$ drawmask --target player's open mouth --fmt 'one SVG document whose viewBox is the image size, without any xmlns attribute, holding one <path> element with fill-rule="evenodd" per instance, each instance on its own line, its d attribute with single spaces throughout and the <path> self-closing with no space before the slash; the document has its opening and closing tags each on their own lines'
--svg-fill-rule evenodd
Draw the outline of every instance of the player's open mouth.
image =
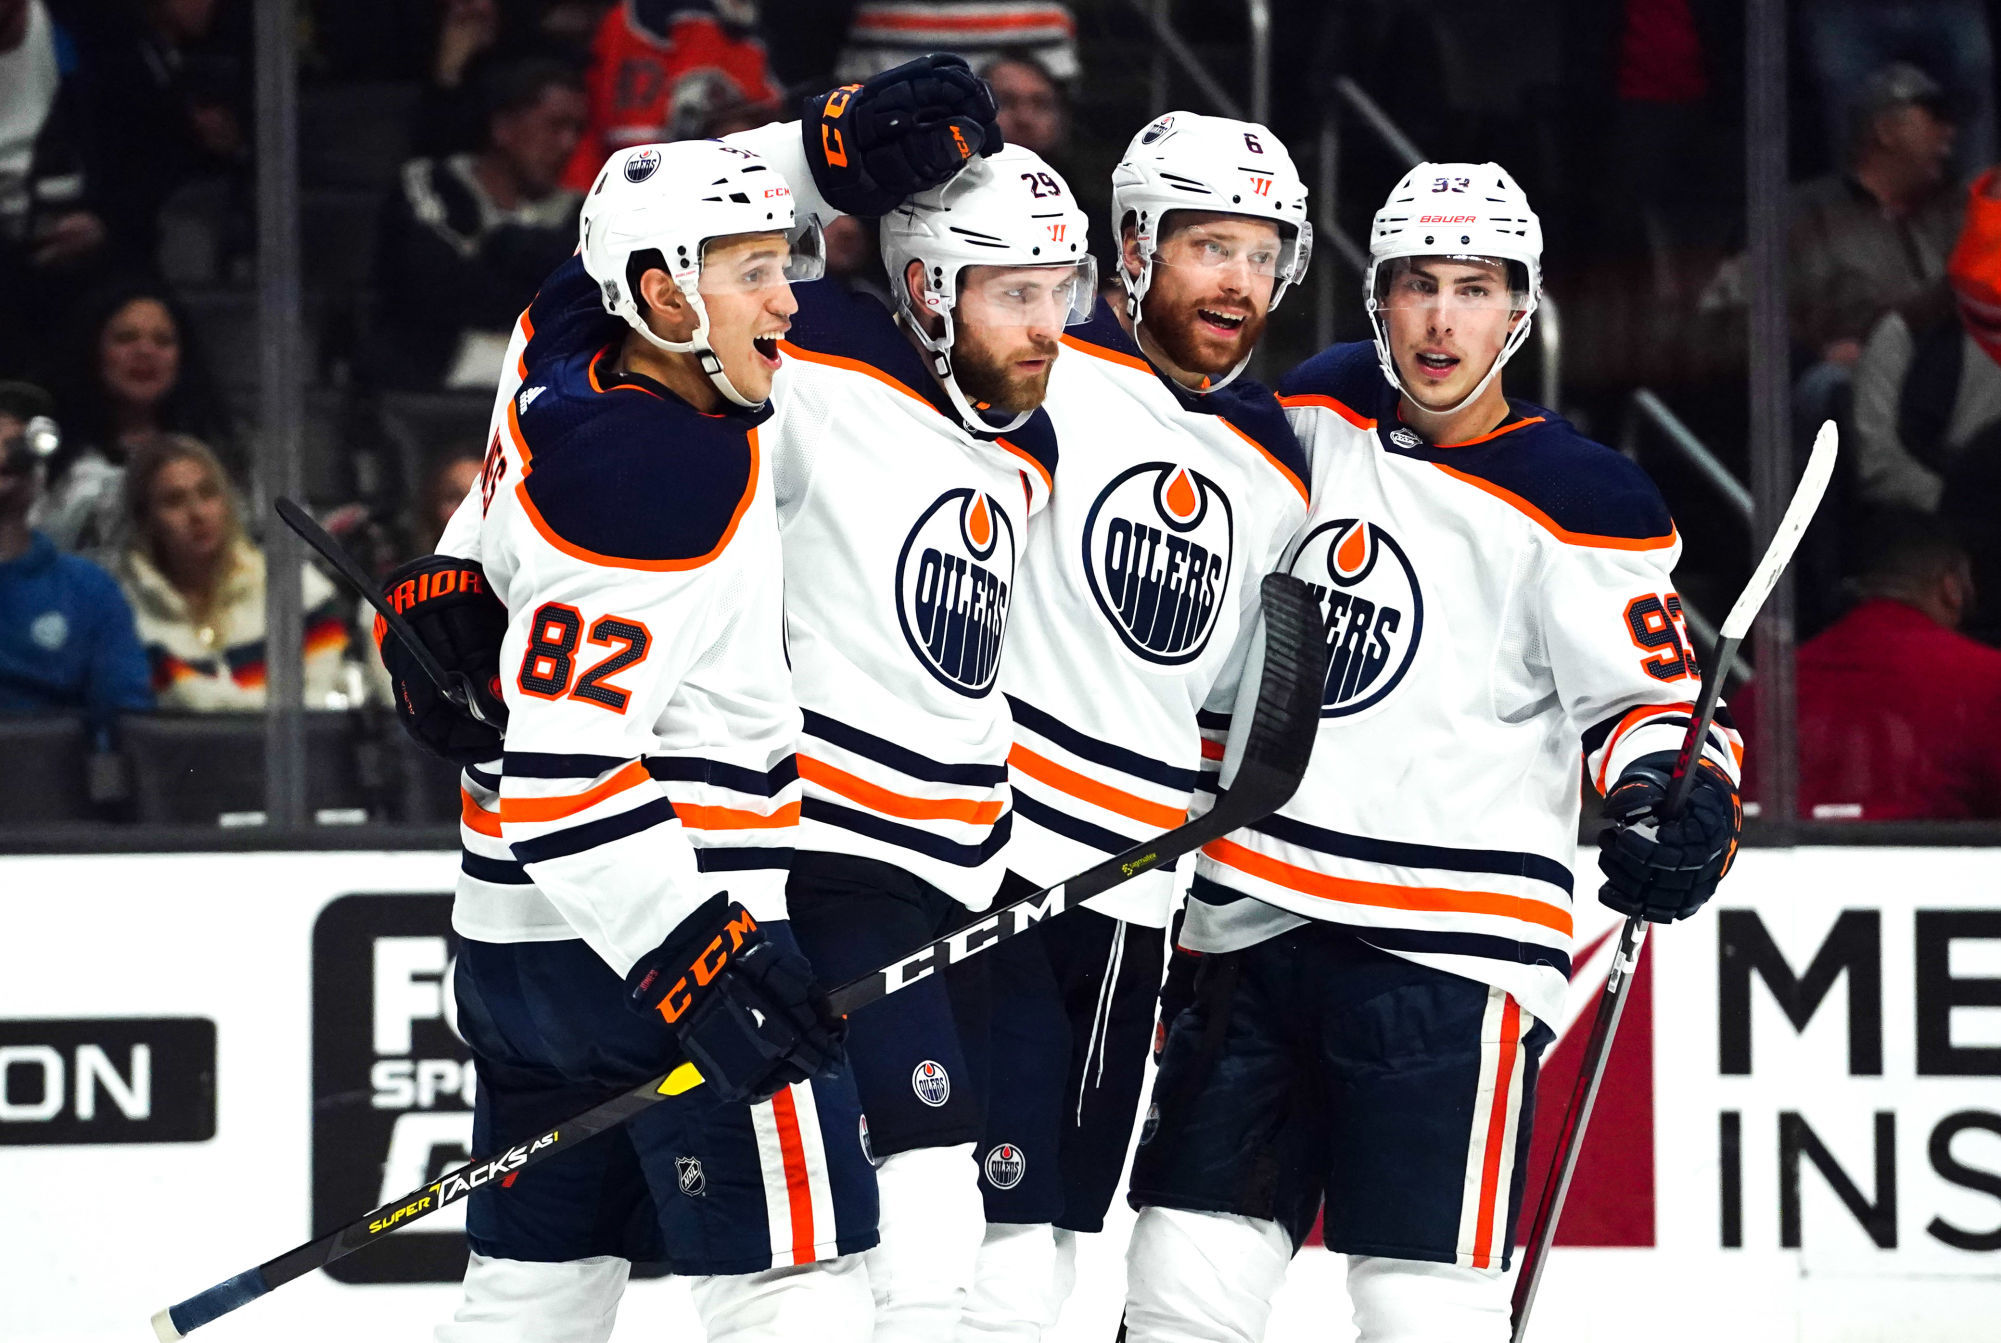
<svg viewBox="0 0 2001 1343">
<path fill-rule="evenodd" d="M 768 335 L 753 337 L 752 343 L 754 350 L 770 367 L 775 368 L 780 365 L 779 350 L 779 342 L 783 333 L 776 333 Z"/>
<path fill-rule="evenodd" d="M 1206 308 L 1197 308 L 1197 315 L 1205 323 L 1222 334 L 1233 334 L 1242 328 L 1246 320 L 1243 314 L 1229 314 Z"/>
<path fill-rule="evenodd" d="M 1443 353 L 1419 351 L 1415 357 L 1419 370 L 1426 376 L 1440 381 L 1451 374 L 1461 362 L 1458 357 Z"/>
</svg>

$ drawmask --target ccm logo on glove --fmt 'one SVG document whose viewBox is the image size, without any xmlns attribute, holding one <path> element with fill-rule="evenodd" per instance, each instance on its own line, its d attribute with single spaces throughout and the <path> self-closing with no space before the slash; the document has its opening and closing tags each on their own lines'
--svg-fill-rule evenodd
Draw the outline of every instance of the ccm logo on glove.
<svg viewBox="0 0 2001 1343">
<path fill-rule="evenodd" d="M 694 1003 L 694 988 L 707 988 L 719 977 L 734 955 L 745 946 L 748 935 L 757 931 L 757 924 L 741 904 L 731 904 L 725 927 L 702 949 L 679 979 L 658 998 L 655 1008 L 669 1025 L 677 1024 Z M 656 967 L 647 971 L 634 988 L 634 996 L 642 999 L 653 996 L 655 984 L 666 971 Z"/>
</svg>

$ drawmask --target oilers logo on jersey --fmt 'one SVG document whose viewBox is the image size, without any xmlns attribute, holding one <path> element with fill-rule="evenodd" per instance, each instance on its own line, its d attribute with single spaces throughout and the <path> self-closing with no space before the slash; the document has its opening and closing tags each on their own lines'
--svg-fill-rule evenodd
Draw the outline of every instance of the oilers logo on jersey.
<svg viewBox="0 0 2001 1343">
<path fill-rule="evenodd" d="M 896 583 L 899 621 L 907 642 L 922 664 L 944 685 L 968 697 L 983 697 L 992 690 L 998 668 L 1016 563 L 1017 540 L 1008 513 L 983 491 L 962 488 L 943 493 L 920 517 L 906 540 L 898 560 Z"/>
<path fill-rule="evenodd" d="M 1400 683 L 1414 659 L 1423 626 L 1423 594 L 1412 564 L 1401 546 L 1382 527 L 1354 517 L 1326 521 L 1310 531 L 1298 549 L 1289 570 L 1310 584 L 1323 607 L 1331 661 L 1323 697 L 1322 718 L 1335 718 L 1357 713 L 1382 701 Z"/>
<path fill-rule="evenodd" d="M 1172 666 L 1199 658 L 1208 643 L 1231 568 L 1234 525 L 1230 501 L 1213 480 L 1180 464 L 1148 461 L 1115 477 L 1098 496 L 1086 519 L 1083 544 L 1086 575 L 1097 604 L 1133 652 L 1153 662 Z"/>
</svg>

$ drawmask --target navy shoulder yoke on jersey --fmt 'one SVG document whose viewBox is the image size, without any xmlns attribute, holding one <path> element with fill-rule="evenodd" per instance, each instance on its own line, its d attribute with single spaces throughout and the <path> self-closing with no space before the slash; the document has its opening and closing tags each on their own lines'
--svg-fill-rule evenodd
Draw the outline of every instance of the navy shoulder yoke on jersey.
<svg viewBox="0 0 2001 1343">
<path fill-rule="evenodd" d="M 1310 465 L 1274 393 L 1254 380 L 1241 377 L 1218 389 L 1203 393 L 1191 392 L 1157 369 L 1127 332 L 1106 300 L 1100 297 L 1089 320 L 1066 331 L 1065 339 L 1092 355 L 1134 367 L 1157 378 L 1187 411 L 1219 416 L 1262 451 L 1305 497 Z"/>
<path fill-rule="evenodd" d="M 594 350 L 621 337 L 626 328 L 621 320 L 604 310 L 597 284 L 585 270 L 580 256 L 573 256 L 549 275 L 524 314 L 529 338 L 522 357 L 523 369 L 533 368 L 565 351 Z"/>
<path fill-rule="evenodd" d="M 595 348 L 558 346 L 539 326 L 529 348 L 535 356 L 507 414 L 523 471 L 519 497 L 538 531 L 557 548 L 581 560 L 643 568 L 689 568 L 707 561 L 726 545 L 756 489 L 758 472 L 756 426 L 769 416 L 769 408 L 713 414 L 700 412 L 649 377 L 616 371 L 618 343 Z M 582 325 L 571 326 L 572 337 L 592 334 Z"/>
<path fill-rule="evenodd" d="M 1280 402 L 1289 409 L 1316 406 L 1333 411 L 1358 428 L 1372 430 L 1382 451 L 1430 464 L 1505 501 L 1566 542 L 1633 549 L 1659 548 L 1674 541 L 1674 525 L 1656 485 L 1636 463 L 1583 435 L 1555 412 L 1522 400 L 1509 399 L 1509 418 L 1490 432 L 1458 444 L 1434 446 L 1400 422 L 1398 392 L 1384 379 L 1371 342 L 1335 345 L 1304 362 L 1281 382 Z"/>
<path fill-rule="evenodd" d="M 960 416 L 926 366 L 924 359 L 887 309 L 873 297 L 853 293 L 831 279 L 791 286 L 799 307 L 784 343 L 787 353 L 808 361 L 837 366 L 868 374 L 929 405 L 956 424 Z M 1053 477 L 1058 455 L 1056 433 L 1045 411 L 1038 409 L 1029 419 L 1013 430 L 978 433 L 978 437 L 1001 441 L 1038 463 L 1046 480 Z"/>
</svg>

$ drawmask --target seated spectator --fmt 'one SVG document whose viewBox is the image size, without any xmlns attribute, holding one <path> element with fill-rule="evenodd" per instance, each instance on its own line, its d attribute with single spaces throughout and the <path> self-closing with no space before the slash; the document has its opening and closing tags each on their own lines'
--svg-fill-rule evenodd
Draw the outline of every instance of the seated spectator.
<svg viewBox="0 0 2001 1343">
<path fill-rule="evenodd" d="M 412 147 L 417 154 L 436 158 L 480 149 L 485 137 L 485 110 L 481 90 L 497 68 L 529 57 L 556 58 L 581 70 L 587 62 L 591 39 L 606 3 L 547 3 L 543 0 L 435 0 L 436 18 L 435 42 L 413 130 Z"/>
<path fill-rule="evenodd" d="M 53 415 L 54 401 L 40 388 L 21 383 L 0 383 L 0 714 L 82 710 L 104 733 L 118 712 L 151 708 L 146 659 L 134 631 L 133 616 L 113 577 L 86 558 L 62 554 L 48 536 L 32 529 L 28 523 L 44 463 L 30 441 L 29 422 Z"/>
<path fill-rule="evenodd" d="M 489 81 L 486 143 L 479 153 L 418 159 L 406 163 L 382 217 L 377 268 L 380 377 L 386 384 L 414 388 L 490 388 L 497 380 L 511 327 L 543 279 L 575 249 L 581 194 L 561 186 L 561 176 L 583 130 L 584 102 L 579 77 L 559 61 L 528 60 L 495 69 Z"/>
<path fill-rule="evenodd" d="M 1796 650 L 1800 816 L 1818 819 L 1952 819 L 2001 817 L 2001 653 L 1955 632 L 1975 603 L 1972 572 L 1966 549 L 1936 520 L 1918 514 L 1882 516 L 1867 527 L 1868 555 L 1858 584 L 1861 601 L 1846 616 Z M 1755 722 L 1757 685 L 1734 697 L 1733 715 L 1747 727 Z M 1748 752 L 1745 797 L 1757 797 L 1758 757 Z"/>
<path fill-rule="evenodd" d="M 261 709 L 266 701 L 266 559 L 243 533 L 239 502 L 216 456 L 199 441 L 184 435 L 165 435 L 137 449 L 126 477 L 125 494 L 130 539 L 117 572 L 137 618 L 138 633 L 150 662 L 153 689 L 161 708 L 208 711 Z M 342 603 L 331 582 L 307 565 L 303 570 L 305 702 L 309 708 L 344 704 L 351 689 L 343 661 L 349 642 Z"/>
<path fill-rule="evenodd" d="M 976 70 L 1001 57 L 1028 56 L 1057 79 L 1072 80 L 1080 74 L 1074 17 L 1067 4 L 1034 0 L 762 0 L 763 21 L 781 77 L 795 88 L 820 88 L 831 82 L 855 82 L 931 52 L 958 53 Z"/>
<path fill-rule="evenodd" d="M 1827 151 L 1838 155 L 1847 128 L 1846 119 L 1871 71 L 1887 58 L 1917 62 L 1940 78 L 1959 113 L 1965 135 L 1959 163 L 1973 169 L 1992 161 L 1995 151 L 1994 84 L 1995 72 L 1988 6 L 1981 0 L 1801 0 L 1794 9 L 1801 32 L 1805 72 L 1818 87 L 1820 106 L 1827 125 Z"/>
<path fill-rule="evenodd" d="M 1111 244 L 1111 230 L 1103 225 L 1110 213 L 1110 180 L 1123 146 L 1080 145 L 1073 139 L 1070 90 L 1033 55 L 1005 55 L 978 68 L 992 89 L 998 109 L 998 123 L 1008 142 L 1029 148 L 1049 161 L 1067 182 L 1093 225 L 1090 250 L 1098 257 L 1101 275 L 1116 262 L 1117 248 Z"/>
<path fill-rule="evenodd" d="M 121 549 L 124 514 L 121 500 L 124 466 L 133 447 L 163 433 L 187 433 L 225 444 L 231 436 L 220 398 L 193 347 L 192 333 L 176 301 L 165 287 L 148 280 L 119 281 L 87 298 L 74 321 L 58 383 L 64 425 L 70 430 L 50 470 L 49 487 L 35 520 L 63 549 L 93 554 L 109 564 Z"/>
<path fill-rule="evenodd" d="M 427 479 L 421 495 L 419 509 L 412 528 L 413 556 L 434 553 L 451 518 L 479 480 L 484 462 L 480 454 L 466 453 L 448 457 L 437 464 Z"/>
<path fill-rule="evenodd" d="M 1941 87 L 1920 69 L 1901 63 L 1884 67 L 1868 80 L 1854 114 L 1849 155 L 1843 171 L 1803 185 L 1794 195 L 1789 241 L 1792 322 L 1796 342 L 1817 359 L 1850 368 L 1860 356 L 1862 342 L 1882 313 L 1916 298 L 1940 280 L 1961 224 L 1962 196 L 1948 175 L 1955 132 Z"/>
<path fill-rule="evenodd" d="M 636 144 L 713 137 L 766 123 L 781 113 L 781 92 L 768 73 L 765 49 L 754 29 L 755 6 L 741 0 L 629 0 L 605 14 L 594 41 L 588 84 L 588 127 L 570 162 L 563 181 L 579 193 L 588 190 L 611 152 Z"/>
<path fill-rule="evenodd" d="M 69 68 L 68 43 L 56 27 L 43 0 L 0 0 L 0 368 L 22 368 L 84 265 L 100 254 L 107 235 L 103 221 L 93 210 L 86 177 L 76 87 Z"/>
<path fill-rule="evenodd" d="M 1972 451 L 2001 452 L 1994 430 L 2001 421 L 2001 170 L 1989 170 L 1973 185 L 1966 209 L 1965 225 L 1947 266 L 1949 290 L 1936 298 L 1884 316 L 1872 332 L 1856 370 L 1853 409 L 1857 498 L 1866 505 L 1937 512 L 1948 481 Z"/>
</svg>

